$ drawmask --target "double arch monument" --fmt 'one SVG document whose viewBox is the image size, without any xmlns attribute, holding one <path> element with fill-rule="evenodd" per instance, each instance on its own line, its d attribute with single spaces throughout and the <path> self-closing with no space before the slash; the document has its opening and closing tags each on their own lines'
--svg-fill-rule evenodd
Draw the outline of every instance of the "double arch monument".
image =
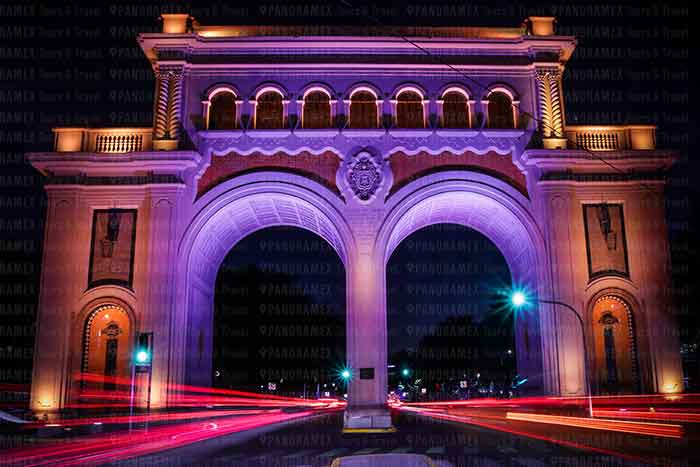
<svg viewBox="0 0 700 467">
<path fill-rule="evenodd" d="M 585 394 L 585 359 L 589 359 L 594 391 L 679 392 L 682 388 L 678 341 L 667 295 L 669 255 L 664 217 L 664 172 L 673 162 L 675 153 L 656 149 L 654 126 L 570 126 L 565 124 L 560 76 L 575 47 L 575 38 L 555 34 L 553 17 L 533 17 L 513 28 L 397 28 L 380 32 L 346 28 L 320 35 L 293 27 L 203 26 L 187 15 L 163 15 L 163 32 L 141 34 L 137 39 L 157 75 L 153 128 L 56 128 L 54 152 L 28 154 L 29 161 L 47 177 L 48 206 L 31 403 L 35 410 L 52 413 L 67 406 L 80 394 L 72 376 L 80 371 L 129 378 L 134 361 L 129 357 L 139 333 L 152 333 L 153 356 L 150 407 L 176 404 L 173 386 L 211 384 L 214 285 L 221 262 L 236 243 L 253 232 L 272 226 L 295 226 L 316 233 L 331 245 L 345 265 L 347 288 L 347 365 L 354 369 L 373 369 L 373 377 L 351 379 L 346 426 L 383 427 L 389 423 L 385 410 L 387 380 L 386 265 L 394 249 L 412 232 L 435 223 L 454 223 L 473 228 L 492 240 L 505 257 L 514 283 L 527 288 L 534 297 L 564 301 L 580 311 L 585 323 L 584 336 L 573 314 L 541 303 L 516 317 L 516 364 L 533 392 L 566 395 Z M 425 56 L 425 49 L 439 55 L 440 61 Z M 420 49 L 399 38 L 411 36 Z"/>
</svg>

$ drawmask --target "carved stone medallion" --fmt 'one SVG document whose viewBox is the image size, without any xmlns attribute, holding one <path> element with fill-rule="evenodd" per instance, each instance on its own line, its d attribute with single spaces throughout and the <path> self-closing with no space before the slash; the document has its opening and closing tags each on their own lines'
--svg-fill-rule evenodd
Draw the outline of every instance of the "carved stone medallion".
<svg viewBox="0 0 700 467">
<path fill-rule="evenodd" d="M 376 163 L 373 159 L 370 154 L 363 152 L 357 155 L 354 162 L 350 165 L 348 173 L 348 184 L 357 198 L 363 201 L 367 201 L 375 194 L 380 185 L 382 179 L 382 175 Z"/>
</svg>

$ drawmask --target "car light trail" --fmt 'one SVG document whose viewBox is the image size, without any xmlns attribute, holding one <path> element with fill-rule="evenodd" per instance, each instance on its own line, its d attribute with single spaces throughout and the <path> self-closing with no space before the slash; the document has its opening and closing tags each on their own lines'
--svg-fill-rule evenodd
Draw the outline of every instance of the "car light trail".
<svg viewBox="0 0 700 467">
<path fill-rule="evenodd" d="M 60 426 L 77 426 L 96 425 L 159 422 L 171 422 L 187 420 L 191 421 L 201 418 L 209 418 L 229 416 L 256 415 L 275 413 L 280 413 L 280 409 L 262 409 L 258 410 L 225 410 L 227 411 L 213 410 L 170 413 L 162 413 L 116 416 L 93 417 L 70 419 L 62 419 L 60 424 L 48 424 L 41 422 L 32 422 L 22 426 L 22 428 L 34 429 L 43 427 Z"/>
<path fill-rule="evenodd" d="M 636 456 L 613 450 L 596 447 L 580 443 L 550 437 L 527 431 L 513 429 L 503 424 L 484 422 L 473 417 L 452 415 L 419 408 L 409 407 L 401 407 L 399 410 L 411 412 L 424 416 L 436 419 L 455 422 L 477 426 L 507 433 L 518 436 L 522 436 L 576 449 L 585 450 L 602 454 L 609 456 L 615 456 L 629 460 L 643 463 L 647 463 L 648 459 L 640 456 Z"/>
<path fill-rule="evenodd" d="M 520 413 L 508 412 L 505 419 L 538 423 L 543 423 L 590 429 L 620 432 L 642 435 L 672 438 L 681 438 L 683 434 L 682 426 L 677 425 L 643 422 L 629 422 L 621 420 L 613 420 L 590 418 L 561 416 L 526 413 Z"/>
<path fill-rule="evenodd" d="M 691 412 L 673 411 L 666 409 L 662 411 L 644 411 L 621 409 L 615 410 L 594 410 L 594 416 L 606 418 L 633 419 L 655 420 L 686 423 L 700 423 L 700 413 L 696 412 Z"/>
<path fill-rule="evenodd" d="M 185 385 L 172 385 L 167 388 L 171 399 L 170 408 L 208 406 L 229 406 L 233 405 L 244 406 L 302 406 L 322 407 L 327 403 L 322 399 L 309 399 L 281 396 L 273 394 L 263 394 L 230 389 L 226 389 Z M 107 391 L 95 388 L 84 388 L 79 395 L 80 402 L 67 405 L 66 408 L 90 408 L 129 407 L 131 403 L 130 379 L 121 377 L 108 377 L 87 373 L 76 373 L 74 378 L 78 384 L 88 384 L 92 383 L 101 385 L 109 383 L 121 388 L 111 391 Z"/>
<path fill-rule="evenodd" d="M 64 441 L 54 445 L 35 448 L 7 451 L 0 457 L 1 465 L 20 465 L 26 467 L 48 465 L 66 466 L 90 463 L 106 463 L 145 455 L 201 441 L 263 426 L 306 417 L 317 414 L 331 413 L 341 409 L 342 406 L 330 409 L 318 410 L 307 410 L 295 413 L 284 413 L 280 412 L 252 415 L 235 416 L 219 418 L 214 422 L 192 422 L 181 424 L 152 427 L 147 432 L 140 430 L 116 432 Z"/>
</svg>

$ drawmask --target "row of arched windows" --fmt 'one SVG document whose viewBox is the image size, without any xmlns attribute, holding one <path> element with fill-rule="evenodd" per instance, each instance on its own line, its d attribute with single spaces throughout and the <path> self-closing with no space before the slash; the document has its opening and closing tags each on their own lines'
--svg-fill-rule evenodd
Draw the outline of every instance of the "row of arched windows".
<svg viewBox="0 0 700 467">
<path fill-rule="evenodd" d="M 232 88 L 226 86 L 213 89 L 204 102 L 206 126 L 208 130 L 221 130 L 240 128 L 239 118 L 243 101 Z M 450 87 L 444 91 L 437 101 L 439 124 L 442 128 L 470 128 L 482 125 L 473 118 L 475 102 L 462 87 Z M 334 128 L 335 107 L 337 102 L 325 88 L 313 87 L 304 93 L 298 104 L 299 126 L 306 129 Z M 381 127 L 382 101 L 374 90 L 368 87 L 358 87 L 350 93 L 349 99 L 344 101 L 347 115 L 347 126 L 352 129 L 368 129 Z M 281 129 L 286 127 L 288 102 L 282 91 L 274 87 L 267 87 L 260 90 L 250 104 L 254 107 L 252 113 L 252 127 L 258 129 Z M 408 86 L 398 90 L 391 102 L 394 121 L 396 128 L 428 128 L 428 101 L 419 89 Z M 504 87 L 491 89 L 482 102 L 486 116 L 484 124 L 488 128 L 508 129 L 516 127 L 518 102 L 512 92 Z"/>
</svg>

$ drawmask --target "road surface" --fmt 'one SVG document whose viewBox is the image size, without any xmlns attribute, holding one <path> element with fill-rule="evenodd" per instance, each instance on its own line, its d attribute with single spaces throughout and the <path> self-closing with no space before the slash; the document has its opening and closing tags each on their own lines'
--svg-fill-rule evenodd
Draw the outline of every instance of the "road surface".
<svg viewBox="0 0 700 467">
<path fill-rule="evenodd" d="M 344 456 L 383 453 L 411 453 L 424 454 L 435 460 L 445 462 L 455 466 L 530 466 L 535 467 L 551 465 L 564 466 L 626 466 L 647 465 L 647 463 L 564 446 L 553 443 L 475 426 L 433 421 L 407 414 L 399 415 L 395 420 L 399 432 L 385 435 L 341 435 L 342 413 L 289 424 L 282 428 L 268 427 L 262 430 L 218 438 L 162 453 L 108 465 L 129 466 L 189 466 L 294 467 L 307 466 L 320 467 L 329 466 L 334 458 Z"/>
</svg>

